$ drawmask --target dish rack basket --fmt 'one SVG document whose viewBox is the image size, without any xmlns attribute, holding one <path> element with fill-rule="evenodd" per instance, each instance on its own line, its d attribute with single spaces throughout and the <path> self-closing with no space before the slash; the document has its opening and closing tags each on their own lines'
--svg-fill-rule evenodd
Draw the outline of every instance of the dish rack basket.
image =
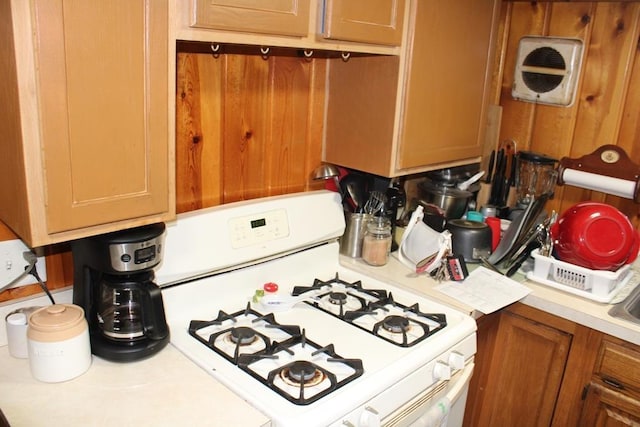
<svg viewBox="0 0 640 427">
<path fill-rule="evenodd" d="M 534 259 L 534 269 L 527 273 L 527 278 L 536 282 L 602 303 L 610 303 L 617 293 L 634 275 L 630 265 L 626 265 L 615 271 L 593 270 L 558 260 L 550 256 L 542 256 L 537 249 L 530 253 Z"/>
</svg>

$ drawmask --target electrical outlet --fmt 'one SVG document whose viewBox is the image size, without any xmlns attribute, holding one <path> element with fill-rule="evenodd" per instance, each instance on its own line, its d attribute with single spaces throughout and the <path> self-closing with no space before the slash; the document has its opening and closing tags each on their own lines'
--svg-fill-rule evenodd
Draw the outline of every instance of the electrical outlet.
<svg viewBox="0 0 640 427">
<path fill-rule="evenodd" d="M 29 264 L 22 253 L 27 252 L 33 252 L 21 240 L 17 240 L 0 241 L 0 290 L 21 275 Z M 45 257 L 41 254 L 36 253 L 37 257 L 36 270 L 43 282 L 46 282 L 46 268 Z M 35 277 L 29 274 L 18 282 L 5 289 L 38 283 Z"/>
</svg>

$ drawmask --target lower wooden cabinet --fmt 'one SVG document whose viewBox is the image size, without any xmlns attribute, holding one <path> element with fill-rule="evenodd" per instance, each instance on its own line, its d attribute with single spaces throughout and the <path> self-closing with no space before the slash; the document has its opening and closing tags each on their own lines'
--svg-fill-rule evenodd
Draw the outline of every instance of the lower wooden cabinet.
<svg viewBox="0 0 640 427">
<path fill-rule="evenodd" d="M 594 369 L 592 380 L 588 385 L 580 421 L 581 425 L 590 426 L 640 426 L 640 352 L 635 346 L 607 337 L 602 341 Z"/>
<path fill-rule="evenodd" d="M 471 383 L 464 422 L 464 426 L 568 426 L 589 425 L 580 422 L 585 386 L 590 383 L 599 347 L 604 334 L 522 304 L 516 303 L 498 312 L 478 319 L 478 351 L 476 361 L 476 371 Z"/>
</svg>

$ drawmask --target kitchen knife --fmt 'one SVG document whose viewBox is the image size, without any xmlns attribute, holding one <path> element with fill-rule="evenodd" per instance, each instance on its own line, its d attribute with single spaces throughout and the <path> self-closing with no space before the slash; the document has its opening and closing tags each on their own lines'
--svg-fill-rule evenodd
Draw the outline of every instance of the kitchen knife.
<svg viewBox="0 0 640 427">
<path fill-rule="evenodd" d="M 495 165 L 495 174 L 493 178 L 490 194 L 489 204 L 496 205 L 498 201 L 499 194 L 502 180 L 500 173 L 503 168 L 504 156 L 504 151 L 500 150 L 497 154 Z"/>
<path fill-rule="evenodd" d="M 487 174 L 485 180 L 486 183 L 491 183 L 492 181 L 494 164 L 496 155 L 495 150 L 492 150 L 489 159 L 488 167 L 487 170 Z"/>
</svg>

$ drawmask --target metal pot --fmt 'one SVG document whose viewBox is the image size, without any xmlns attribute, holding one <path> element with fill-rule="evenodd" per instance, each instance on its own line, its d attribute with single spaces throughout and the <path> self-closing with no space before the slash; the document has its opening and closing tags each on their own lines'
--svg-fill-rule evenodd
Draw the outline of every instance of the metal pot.
<svg viewBox="0 0 640 427">
<path fill-rule="evenodd" d="M 463 216 L 469 204 L 473 197 L 472 191 L 462 190 L 454 187 L 444 186 L 430 180 L 424 180 L 418 184 L 418 193 L 420 198 L 423 203 L 435 205 L 442 210 L 446 219 L 457 219 Z"/>
<path fill-rule="evenodd" d="M 488 258 L 491 253 L 492 234 L 489 226 L 483 222 L 472 221 L 460 219 L 455 219 L 447 222 L 446 228 L 451 232 L 452 249 L 453 255 L 461 255 L 466 262 L 480 262 L 481 257 Z"/>
</svg>

